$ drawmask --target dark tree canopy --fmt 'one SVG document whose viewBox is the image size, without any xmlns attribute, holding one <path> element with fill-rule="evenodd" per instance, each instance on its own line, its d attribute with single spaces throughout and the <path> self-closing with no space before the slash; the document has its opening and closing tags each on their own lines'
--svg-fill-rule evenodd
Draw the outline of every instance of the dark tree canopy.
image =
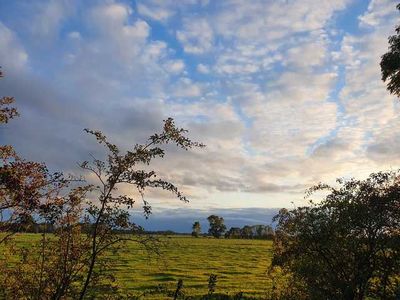
<svg viewBox="0 0 400 300">
<path fill-rule="evenodd" d="M 339 188 L 321 184 L 311 189 L 310 194 L 316 191 L 328 191 L 328 195 L 318 204 L 311 202 L 311 206 L 298 208 L 290 211 L 283 208 L 275 218 L 277 225 L 275 235 L 273 265 L 282 267 L 284 271 L 293 274 L 293 282 L 301 284 L 304 294 L 308 295 L 305 299 L 363 299 L 368 296 L 380 299 L 399 299 L 400 291 L 400 178 L 397 172 L 371 174 L 366 180 L 338 180 Z"/>
<path fill-rule="evenodd" d="M 210 215 L 207 219 L 209 222 L 209 228 L 208 233 L 217 238 L 219 238 L 223 235 L 226 230 L 226 227 L 224 223 L 224 219 L 221 217 L 214 215 Z"/>
<path fill-rule="evenodd" d="M 390 93 L 400 97 L 400 24 L 395 28 L 396 34 L 389 37 L 388 42 L 389 40 L 389 51 L 383 55 L 380 63 L 382 76 L 383 81 L 387 82 L 387 88 L 390 92 Z M 396 8 L 400 10 L 400 4 L 398 4 Z"/>
</svg>

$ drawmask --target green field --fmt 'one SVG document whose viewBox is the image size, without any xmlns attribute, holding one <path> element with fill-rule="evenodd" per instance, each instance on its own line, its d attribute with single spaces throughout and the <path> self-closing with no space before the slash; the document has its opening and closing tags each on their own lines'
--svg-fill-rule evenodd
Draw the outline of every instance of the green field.
<svg viewBox="0 0 400 300">
<path fill-rule="evenodd" d="M 184 282 L 184 293 L 191 296 L 206 294 L 209 275 L 214 274 L 218 275 L 216 293 L 233 294 L 241 291 L 246 296 L 265 297 L 266 291 L 271 284 L 265 273 L 269 265 L 272 254 L 272 241 L 259 240 L 218 239 L 203 237 L 197 238 L 182 236 L 165 237 L 166 245 L 160 258 L 153 256 L 149 257 L 148 253 L 137 244 L 128 242 L 123 252 L 109 255 L 109 259 L 115 262 L 114 273 L 121 288 L 126 291 L 138 295 L 155 288 L 160 284 L 172 289 L 176 286 L 176 282 L 181 278 Z M 17 237 L 18 243 L 27 245 L 33 240 L 39 238 L 41 235 L 24 234 Z M 161 295 L 147 295 L 144 299 L 167 299 Z"/>
</svg>

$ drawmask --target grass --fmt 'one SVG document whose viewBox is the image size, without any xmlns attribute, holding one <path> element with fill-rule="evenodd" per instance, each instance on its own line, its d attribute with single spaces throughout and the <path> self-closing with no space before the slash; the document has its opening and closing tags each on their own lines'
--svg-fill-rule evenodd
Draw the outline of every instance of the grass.
<svg viewBox="0 0 400 300">
<path fill-rule="evenodd" d="M 166 238 L 166 247 L 161 258 L 152 257 L 139 245 L 132 242 L 127 244 L 121 252 L 108 254 L 109 258 L 114 262 L 113 272 L 120 286 L 124 291 L 139 295 L 148 290 L 152 290 L 161 284 L 171 290 L 175 288 L 178 280 L 182 279 L 184 283 L 184 293 L 191 296 L 202 295 L 206 294 L 209 275 L 214 274 L 218 275 L 216 289 L 217 293 L 228 293 L 232 295 L 242 291 L 244 296 L 260 297 L 265 296 L 267 290 L 271 284 L 265 273 L 270 263 L 272 254 L 272 241 L 255 240 L 216 239 L 204 237 L 196 238 L 184 236 L 172 236 Z M 20 246 L 28 246 L 34 239 L 39 239 L 41 235 L 29 234 L 21 234 L 17 239 Z M 157 295 L 146 295 L 144 299 L 165 299 L 165 296 Z"/>
</svg>

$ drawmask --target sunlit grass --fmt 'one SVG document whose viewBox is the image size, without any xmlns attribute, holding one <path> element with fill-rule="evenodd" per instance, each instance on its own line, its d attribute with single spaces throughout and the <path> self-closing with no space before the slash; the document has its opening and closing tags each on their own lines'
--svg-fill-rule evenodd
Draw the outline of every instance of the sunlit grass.
<svg viewBox="0 0 400 300">
<path fill-rule="evenodd" d="M 267 290 L 271 283 L 265 274 L 270 263 L 272 254 L 272 241 L 252 240 L 218 239 L 202 237 L 198 238 L 179 236 L 164 237 L 167 246 L 162 250 L 162 257 L 151 256 L 138 244 L 130 242 L 120 252 L 107 254 L 114 264 L 113 272 L 120 287 L 125 291 L 136 295 L 140 295 L 147 290 L 151 290 L 160 285 L 166 285 L 170 290 L 176 286 L 176 282 L 181 278 L 184 282 L 184 294 L 193 296 L 207 293 L 207 286 L 209 275 L 214 274 L 218 275 L 216 292 L 234 294 L 242 291 L 247 296 L 253 296 L 260 297 L 265 296 Z M 28 247 L 32 242 L 40 238 L 39 234 L 22 234 L 17 237 L 18 246 Z M 167 297 L 160 295 L 147 295 L 144 299 L 164 299 Z"/>
</svg>

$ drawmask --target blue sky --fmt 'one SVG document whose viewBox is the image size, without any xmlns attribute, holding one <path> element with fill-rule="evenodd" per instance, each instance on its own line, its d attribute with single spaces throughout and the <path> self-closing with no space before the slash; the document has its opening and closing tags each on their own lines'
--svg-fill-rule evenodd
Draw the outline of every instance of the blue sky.
<svg viewBox="0 0 400 300">
<path fill-rule="evenodd" d="M 0 132 L 1 142 L 13 144 L 25 158 L 47 163 L 52 169 L 79 174 L 76 163 L 99 151 L 95 142 L 81 131 L 86 127 L 102 130 L 116 143 L 127 149 L 159 129 L 164 118 L 173 117 L 179 126 L 189 129 L 191 137 L 208 145 L 206 149 L 183 152 L 171 148 L 165 160 L 155 162 L 155 167 L 163 177 L 175 182 L 192 200 L 185 206 L 165 192 L 151 191 L 146 195 L 163 219 L 172 210 L 201 210 L 202 215 L 214 210 L 237 212 L 237 219 L 248 213 L 254 214 L 254 222 L 261 220 L 255 213 L 266 209 L 306 204 L 303 190 L 321 181 L 332 183 L 336 177 L 364 177 L 373 171 L 399 168 L 399 101 L 388 94 L 380 79 L 379 58 L 387 50 L 387 39 L 399 22 L 396 1 L 386 0 L 295 0 L 216 1 L 208 0 L 162 1 L 62 0 L 16 1 L 0 0 L 0 64 L 6 76 L 0 83 L 1 94 L 15 96 L 21 117 Z"/>
</svg>

